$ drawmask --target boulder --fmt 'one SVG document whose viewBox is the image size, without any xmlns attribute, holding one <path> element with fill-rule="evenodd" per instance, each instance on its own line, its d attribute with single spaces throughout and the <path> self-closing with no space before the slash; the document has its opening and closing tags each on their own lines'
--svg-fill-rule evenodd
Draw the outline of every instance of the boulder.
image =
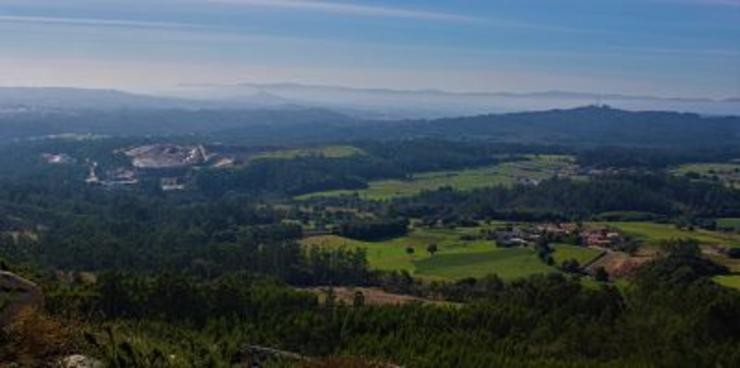
<svg viewBox="0 0 740 368">
<path fill-rule="evenodd" d="M 98 360 L 84 355 L 76 354 L 65 357 L 59 360 L 58 368 L 103 368 L 103 364 Z"/>
</svg>

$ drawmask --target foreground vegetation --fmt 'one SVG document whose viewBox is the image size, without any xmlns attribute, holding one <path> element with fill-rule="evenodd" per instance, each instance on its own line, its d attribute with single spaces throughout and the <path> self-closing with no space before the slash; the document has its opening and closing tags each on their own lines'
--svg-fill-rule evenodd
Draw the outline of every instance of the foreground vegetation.
<svg viewBox="0 0 740 368">
<path fill-rule="evenodd" d="M 701 259 L 696 246 L 686 243 L 673 245 L 669 257 L 645 266 L 623 293 L 608 285 L 593 289 L 561 275 L 537 276 L 507 284 L 492 276 L 473 282 L 450 284 L 428 292 L 440 292 L 467 303 L 455 306 L 410 304 L 398 306 L 343 305 L 330 298 L 319 304 L 314 295 L 291 290 L 279 284 L 235 274 L 204 282 L 176 275 L 147 277 L 124 274 L 104 274 L 94 286 L 61 287 L 53 282 L 44 284 L 50 293 L 49 315 L 39 311 L 2 333 L 3 356 L 34 365 L 62 352 L 84 352 L 112 366 L 172 366 L 225 367 L 249 357 L 247 346 L 266 345 L 310 356 L 351 356 L 358 362 L 389 362 L 416 367 L 487 367 L 501 365 L 516 367 L 613 367 L 662 366 L 669 367 L 736 366 L 740 361 L 740 341 L 738 337 L 740 292 L 720 287 L 708 280 L 717 268 Z M 78 320 L 76 329 L 65 329 L 60 321 L 72 316 Z M 34 349 L 24 344 L 32 340 L 45 349 Z M 47 330 L 38 336 L 40 326 Z M 293 361 L 290 365 L 310 364 Z"/>
</svg>

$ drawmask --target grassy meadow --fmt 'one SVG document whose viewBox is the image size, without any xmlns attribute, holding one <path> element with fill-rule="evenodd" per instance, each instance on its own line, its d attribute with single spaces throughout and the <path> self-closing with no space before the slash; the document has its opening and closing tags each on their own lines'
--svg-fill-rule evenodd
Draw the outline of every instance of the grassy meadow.
<svg viewBox="0 0 740 368">
<path fill-rule="evenodd" d="M 489 274 L 496 274 L 504 280 L 512 280 L 538 274 L 557 272 L 556 268 L 547 265 L 539 259 L 533 250 L 528 248 L 499 248 L 491 240 L 465 240 L 461 237 L 478 234 L 484 226 L 469 228 L 443 229 L 433 229 L 421 228 L 414 229 L 406 236 L 375 242 L 358 241 L 335 235 L 325 235 L 309 237 L 302 240 L 303 246 L 365 248 L 368 261 L 372 268 L 386 271 L 405 270 L 420 278 L 430 280 L 456 280 L 469 277 L 479 278 Z M 591 224 L 607 225 L 618 229 L 625 234 L 639 238 L 649 247 L 659 246 L 662 241 L 680 238 L 693 238 L 705 245 L 713 245 L 717 244 L 740 247 L 740 235 L 702 230 L 691 231 L 677 228 L 673 225 L 648 222 L 602 222 Z M 601 254 L 601 250 L 565 244 L 554 244 L 553 259 L 558 266 L 567 260 L 574 259 L 581 265 L 587 264 Z M 733 272 L 740 272 L 740 263 L 723 256 L 707 256 L 726 266 Z M 726 276 L 717 281 L 724 285 L 734 282 L 740 282 L 740 276 Z M 426 249 L 429 244 L 437 244 L 438 252 L 432 256 Z M 413 254 L 407 254 L 407 248 L 414 248 Z M 495 223 L 487 226 L 494 226 L 501 223 Z"/>
<path fill-rule="evenodd" d="M 554 251 L 552 255 L 554 260 L 557 265 L 561 265 L 564 261 L 574 259 L 581 265 L 587 264 L 588 263 L 601 255 L 602 251 L 595 249 L 585 247 L 566 244 L 553 244 Z"/>
<path fill-rule="evenodd" d="M 714 281 L 723 286 L 740 290 L 740 275 L 722 275 L 720 276 L 716 276 L 714 277 Z"/>
<path fill-rule="evenodd" d="M 740 161 L 733 160 L 732 162 L 726 163 L 701 163 L 682 165 L 672 171 L 675 175 L 685 175 L 691 173 L 695 173 L 700 175 L 704 178 L 715 178 L 729 187 L 740 188 Z"/>
<path fill-rule="evenodd" d="M 538 258 L 533 250 L 522 248 L 497 248 L 493 241 L 483 240 L 466 241 L 459 238 L 464 235 L 477 233 L 480 228 L 462 228 L 458 229 L 415 229 L 406 236 L 379 242 L 365 242 L 353 240 L 334 235 L 310 237 L 302 241 L 305 246 L 366 248 L 369 263 L 373 268 L 383 270 L 406 270 L 419 277 L 430 279 L 446 279 L 450 280 L 468 277 L 480 277 L 494 273 L 507 280 L 525 277 L 533 274 L 555 272 L 555 269 L 546 265 Z M 428 254 L 427 249 L 428 244 L 437 244 L 439 251 L 434 255 Z M 407 254 L 406 248 L 414 248 L 414 254 Z"/>
<path fill-rule="evenodd" d="M 720 229 L 732 229 L 735 231 L 740 231 L 740 218 L 720 218 L 716 220 L 717 226 Z"/>
<path fill-rule="evenodd" d="M 651 222 L 611 222 L 607 223 L 597 223 L 600 225 L 605 225 L 616 228 L 628 235 L 630 235 L 642 240 L 648 245 L 658 245 L 662 242 L 670 239 L 691 238 L 696 240 L 702 244 L 709 245 L 719 245 L 736 247 L 740 247 L 740 235 L 697 229 L 692 231 L 678 228 L 672 224 L 662 224 Z"/>
<path fill-rule="evenodd" d="M 572 156 L 549 155 L 530 155 L 529 160 L 508 162 L 480 168 L 452 171 L 440 171 L 414 174 L 409 180 L 385 180 L 373 181 L 369 183 L 369 188 L 361 190 L 339 190 L 314 193 L 298 197 L 298 199 L 304 199 L 321 196 L 332 196 L 349 195 L 357 193 L 361 198 L 375 200 L 384 200 L 399 197 L 412 196 L 425 191 L 435 190 L 447 186 L 463 191 L 500 185 L 508 186 L 527 180 L 541 181 L 557 175 L 560 171 L 573 165 L 574 161 Z"/>
</svg>

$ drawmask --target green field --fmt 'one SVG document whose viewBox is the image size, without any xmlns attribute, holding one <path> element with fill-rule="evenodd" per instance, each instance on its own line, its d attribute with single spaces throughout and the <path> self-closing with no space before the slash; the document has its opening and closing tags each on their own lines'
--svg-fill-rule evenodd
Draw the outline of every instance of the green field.
<svg viewBox="0 0 740 368">
<path fill-rule="evenodd" d="M 264 152 L 251 157 L 251 160 L 272 159 L 293 159 L 302 157 L 317 156 L 328 158 L 340 158 L 366 154 L 363 150 L 352 146 L 344 145 L 335 145 L 333 146 L 328 146 L 312 148 L 295 149 Z"/>
<path fill-rule="evenodd" d="M 498 248 L 487 252 L 475 253 L 440 254 L 415 262 L 416 274 L 422 276 L 429 276 L 434 278 L 457 279 L 464 277 L 474 277 L 479 278 L 491 274 L 495 274 L 506 280 L 510 280 L 537 274 L 543 274 L 555 271 L 543 263 L 531 249 L 519 248 Z"/>
<path fill-rule="evenodd" d="M 703 175 L 710 175 L 714 173 L 720 174 L 721 173 L 735 173 L 735 170 L 740 170 L 740 162 L 736 163 L 703 163 L 689 164 L 683 165 L 674 170 L 675 173 L 680 174 L 685 174 L 690 172 L 694 172 Z"/>
<path fill-rule="evenodd" d="M 555 244 L 554 247 L 553 258 L 558 265 L 561 265 L 565 260 L 575 259 L 580 265 L 584 265 L 591 261 L 600 255 L 602 251 L 590 248 L 565 244 Z"/>
<path fill-rule="evenodd" d="M 714 279 L 718 284 L 728 287 L 740 290 L 740 275 L 722 275 L 720 276 L 715 276 Z"/>
<path fill-rule="evenodd" d="M 531 249 L 516 248 L 508 249 L 495 247 L 493 242 L 484 240 L 464 241 L 459 238 L 465 234 L 476 234 L 479 228 L 464 228 L 455 230 L 439 229 L 418 229 L 403 237 L 380 242 L 367 242 L 357 241 L 333 235 L 311 237 L 301 241 L 305 246 L 345 247 L 360 247 L 366 249 L 368 260 L 372 268 L 383 270 L 406 270 L 417 276 L 432 279 L 456 279 L 468 277 L 480 277 L 494 272 L 504 279 L 514 279 L 538 273 L 554 272 L 555 270 L 541 262 Z M 433 256 L 426 252 L 427 244 L 438 244 L 439 251 Z M 407 246 L 416 250 L 412 255 L 406 253 Z"/>
<path fill-rule="evenodd" d="M 683 165 L 671 171 L 676 175 L 685 175 L 691 173 L 695 173 L 701 175 L 703 180 L 710 179 L 716 176 L 717 179 L 723 183 L 731 187 L 740 188 L 740 162 L 733 160 L 733 162 L 727 163 L 700 163 Z"/>
<path fill-rule="evenodd" d="M 733 229 L 736 231 L 740 231 L 740 218 L 721 218 L 716 220 L 717 226 L 718 228 L 723 229 Z"/>
<path fill-rule="evenodd" d="M 573 160 L 572 156 L 546 155 L 531 155 L 528 160 L 507 162 L 496 165 L 481 168 L 453 171 L 441 171 L 415 174 L 408 180 L 384 180 L 369 182 L 369 188 L 361 190 L 340 190 L 315 193 L 301 196 L 296 199 L 306 199 L 312 197 L 350 195 L 356 193 L 364 199 L 383 200 L 397 197 L 412 196 L 427 190 L 434 190 L 447 186 L 460 190 L 468 190 L 499 185 L 507 186 L 526 181 L 541 181 L 556 175 L 565 169 L 573 166 Z"/>
<path fill-rule="evenodd" d="M 685 238 L 691 238 L 696 240 L 703 244 L 710 245 L 719 245 L 736 247 L 740 247 L 740 235 L 734 234 L 729 234 L 699 229 L 693 231 L 677 228 L 671 224 L 662 224 L 650 222 L 610 222 L 597 224 L 604 225 L 616 228 L 628 235 L 641 239 L 648 245 L 658 245 L 662 242 L 667 240 Z"/>
</svg>

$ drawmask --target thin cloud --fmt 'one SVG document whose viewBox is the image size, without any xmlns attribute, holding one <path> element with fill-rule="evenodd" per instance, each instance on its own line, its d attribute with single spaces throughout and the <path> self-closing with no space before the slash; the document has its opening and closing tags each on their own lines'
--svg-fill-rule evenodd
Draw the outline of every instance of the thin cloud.
<svg viewBox="0 0 740 368">
<path fill-rule="evenodd" d="M 187 28 L 198 29 L 209 28 L 205 26 L 195 24 L 172 22 L 156 22 L 148 21 L 120 20 L 97 18 L 54 17 L 34 16 L 0 16 L 0 22 L 15 23 L 53 24 L 66 25 L 98 26 L 111 27 L 140 28 L 153 28 L 182 29 Z"/>
<path fill-rule="evenodd" d="M 720 5 L 729 6 L 740 7 L 740 0 L 696 0 L 695 2 L 700 4 L 713 5 Z"/>
<path fill-rule="evenodd" d="M 661 0 L 664 2 L 669 1 L 675 3 L 679 3 L 693 5 L 716 6 L 740 7 L 740 0 Z"/>
<path fill-rule="evenodd" d="M 473 23 L 492 27 L 512 29 L 544 31 L 571 33 L 590 33 L 599 31 L 518 21 L 514 20 L 487 18 L 451 13 L 383 6 L 352 4 L 332 1 L 314 0 L 205 0 L 207 3 L 249 7 L 297 10 L 365 17 L 375 17 L 400 18 L 431 21 L 450 22 Z"/>
<path fill-rule="evenodd" d="M 371 17 L 382 17 L 405 18 L 436 21 L 463 22 L 476 22 L 482 20 L 475 17 L 464 15 L 449 13 L 419 10 L 414 10 L 395 7 L 364 5 L 324 1 L 292 0 L 205 0 L 210 3 L 215 3 L 236 5 L 257 7 L 290 9 L 303 10 L 327 13 L 331 13 Z"/>
</svg>

